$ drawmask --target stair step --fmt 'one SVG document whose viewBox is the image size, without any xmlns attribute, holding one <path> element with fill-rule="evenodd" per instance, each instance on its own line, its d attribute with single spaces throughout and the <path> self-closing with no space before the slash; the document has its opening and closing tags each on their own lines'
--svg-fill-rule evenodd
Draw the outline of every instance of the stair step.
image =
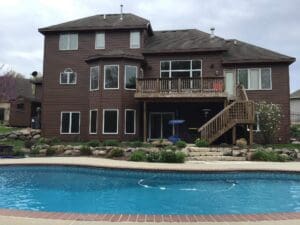
<svg viewBox="0 0 300 225">
<path fill-rule="evenodd" d="M 197 156 L 223 156 L 223 152 L 219 151 L 200 151 L 198 152 L 189 152 L 189 154 L 188 155 L 192 157 Z"/>
<path fill-rule="evenodd" d="M 194 157 L 188 157 L 187 160 L 190 161 L 245 161 L 246 159 L 245 157 L 241 157 L 225 156 L 196 156 Z"/>
</svg>

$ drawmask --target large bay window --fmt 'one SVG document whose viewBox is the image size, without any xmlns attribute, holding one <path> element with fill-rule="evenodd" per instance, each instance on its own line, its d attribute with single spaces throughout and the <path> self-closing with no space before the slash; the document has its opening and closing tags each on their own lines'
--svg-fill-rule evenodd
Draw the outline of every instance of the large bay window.
<svg viewBox="0 0 300 225">
<path fill-rule="evenodd" d="M 61 112 L 61 133 L 64 134 L 79 134 L 80 132 L 80 112 Z"/>
<path fill-rule="evenodd" d="M 271 68 L 252 68 L 250 69 L 238 69 L 238 77 L 237 82 L 245 87 L 245 89 L 250 90 L 268 90 L 272 89 L 272 87 Z"/>
<path fill-rule="evenodd" d="M 104 109 L 103 112 L 103 134 L 118 134 L 118 127 L 119 113 L 118 109 Z"/>
<path fill-rule="evenodd" d="M 78 48 L 78 34 L 76 33 L 68 33 L 64 34 L 60 34 L 59 39 L 59 50 L 77 50 Z"/>
<path fill-rule="evenodd" d="M 119 66 L 117 65 L 105 65 L 104 68 L 104 89 L 119 89 Z"/>
</svg>

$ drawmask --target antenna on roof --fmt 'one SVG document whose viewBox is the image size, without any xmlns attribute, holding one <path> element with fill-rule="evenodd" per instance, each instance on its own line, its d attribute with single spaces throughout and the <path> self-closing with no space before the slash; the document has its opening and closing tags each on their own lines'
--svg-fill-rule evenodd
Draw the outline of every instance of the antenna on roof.
<svg viewBox="0 0 300 225">
<path fill-rule="evenodd" d="M 121 10 L 120 15 L 120 20 L 123 20 L 123 4 L 121 4 L 120 7 L 120 12 Z"/>
<path fill-rule="evenodd" d="M 211 34 L 210 32 L 210 37 L 213 38 L 215 37 L 214 30 L 215 32 L 215 28 L 213 27 L 210 28 Z"/>
</svg>

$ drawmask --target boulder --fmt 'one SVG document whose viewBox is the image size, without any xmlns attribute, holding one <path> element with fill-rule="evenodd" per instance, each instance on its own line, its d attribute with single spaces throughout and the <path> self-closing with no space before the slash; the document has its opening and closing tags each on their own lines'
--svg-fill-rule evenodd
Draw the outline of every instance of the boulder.
<svg viewBox="0 0 300 225">
<path fill-rule="evenodd" d="M 173 143 L 167 140 L 155 140 L 157 141 L 153 141 L 152 144 L 153 145 L 156 147 L 164 147 L 169 145 L 173 145 Z"/>
<path fill-rule="evenodd" d="M 241 155 L 241 151 L 239 150 L 232 150 L 232 156 L 236 157 Z"/>
<path fill-rule="evenodd" d="M 35 134 L 33 137 L 34 140 L 36 140 L 40 138 L 42 136 L 39 134 Z"/>
<path fill-rule="evenodd" d="M 27 136 L 31 134 L 30 129 L 23 129 L 19 131 L 20 135 L 22 135 Z"/>
<path fill-rule="evenodd" d="M 243 148 L 247 147 L 247 140 L 245 138 L 241 138 L 237 140 L 236 141 L 236 145 L 241 148 Z"/>
<path fill-rule="evenodd" d="M 47 149 L 41 149 L 40 151 L 39 149 L 39 154 L 42 155 L 46 155 Z"/>
<path fill-rule="evenodd" d="M 300 146 L 300 141 L 293 141 L 292 144 L 299 144 Z"/>
<path fill-rule="evenodd" d="M 297 153 L 297 157 L 296 155 L 297 159 L 300 159 L 300 153 Z"/>
<path fill-rule="evenodd" d="M 73 150 L 72 151 L 72 156 L 79 156 L 81 154 L 80 150 L 75 149 Z"/>
<path fill-rule="evenodd" d="M 72 146 L 73 150 L 80 150 L 82 147 L 82 145 L 77 145 L 79 146 Z"/>
<path fill-rule="evenodd" d="M 59 154 L 64 152 L 64 145 L 53 145 L 52 147 L 55 151 L 56 152 Z"/>
<path fill-rule="evenodd" d="M 39 134 L 41 134 L 41 130 L 39 129 L 31 129 L 30 132 L 32 136 Z"/>
<path fill-rule="evenodd" d="M 12 133 L 7 136 L 9 139 L 17 139 L 18 137 L 19 136 L 14 133 Z"/>
<path fill-rule="evenodd" d="M 21 148 L 20 150 L 26 154 L 29 154 L 30 153 L 30 149 L 28 148 Z"/>
<path fill-rule="evenodd" d="M 92 154 L 95 156 L 102 156 L 106 155 L 106 151 L 104 150 L 94 150 Z"/>
<path fill-rule="evenodd" d="M 72 150 L 66 150 L 65 152 L 64 150 L 64 155 L 72 155 Z"/>
</svg>

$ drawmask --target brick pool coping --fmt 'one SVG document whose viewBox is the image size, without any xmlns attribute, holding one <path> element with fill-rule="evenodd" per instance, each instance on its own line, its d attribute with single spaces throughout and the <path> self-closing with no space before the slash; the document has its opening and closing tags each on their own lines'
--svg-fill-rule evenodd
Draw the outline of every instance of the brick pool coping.
<svg viewBox="0 0 300 225">
<path fill-rule="evenodd" d="M 242 171 L 289 172 L 300 172 L 300 163 L 252 163 L 248 164 L 234 163 L 230 164 L 226 163 L 205 164 L 181 164 L 182 166 L 171 164 L 154 164 L 136 163 L 112 160 L 100 159 L 97 161 L 91 158 L 85 157 L 54 157 L 52 158 L 38 158 L 16 159 L 10 159 L 0 160 L 0 166 L 24 166 L 28 165 L 69 166 L 102 167 L 100 168 L 123 169 L 159 171 L 202 172 L 238 171 Z M 114 222 L 170 222 L 168 223 L 176 222 L 178 223 L 183 222 L 187 223 L 198 222 L 250 222 L 269 221 L 292 220 L 300 220 L 300 212 L 267 213 L 261 214 L 235 214 L 213 215 L 154 215 L 132 214 L 91 214 L 71 213 L 49 212 L 22 210 L 6 209 L 0 208 L 0 216 L 15 217 L 38 219 L 68 220 L 79 221 L 91 221 Z M 290 168 L 286 166 L 290 164 Z"/>
<path fill-rule="evenodd" d="M 187 222 L 191 223 L 196 222 L 248 222 L 269 221 L 292 220 L 300 220 L 300 212 L 282 213 L 253 214 L 235 214 L 213 215 L 154 215 L 132 214 L 90 214 L 70 213 L 50 212 L 34 211 L 20 210 L 4 209 L 0 209 L 0 216 L 17 217 L 23 217 L 35 219 L 37 218 L 42 219 L 64 220 L 83 221 L 91 221 L 114 222 L 157 222 L 155 223 L 163 222 Z"/>
</svg>

